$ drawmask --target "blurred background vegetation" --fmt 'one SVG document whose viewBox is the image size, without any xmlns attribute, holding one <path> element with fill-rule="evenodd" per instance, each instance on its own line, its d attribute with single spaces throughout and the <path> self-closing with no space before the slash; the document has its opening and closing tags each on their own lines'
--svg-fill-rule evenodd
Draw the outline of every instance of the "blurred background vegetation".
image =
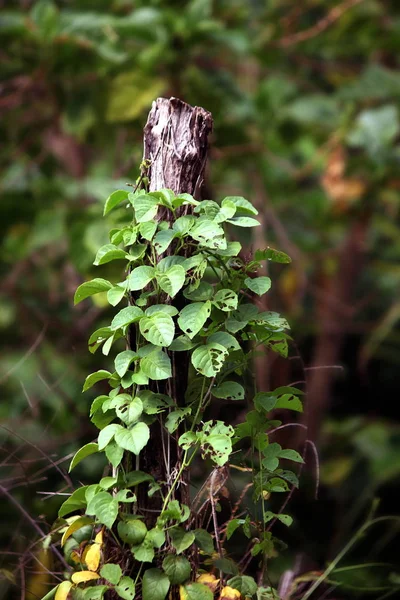
<svg viewBox="0 0 400 600">
<path fill-rule="evenodd" d="M 272 269 L 274 287 L 268 305 L 289 317 L 295 342 L 289 360 L 256 366 L 261 385 L 283 385 L 306 379 L 309 437 L 317 444 L 321 461 L 319 499 L 313 499 L 315 472 L 311 455 L 302 491 L 293 498 L 290 510 L 296 519 L 292 529 L 278 532 L 290 547 L 270 565 L 274 583 L 283 571 L 296 565 L 300 574 L 321 568 L 338 553 L 367 514 L 374 496 L 381 498 L 378 514 L 398 513 L 400 466 L 398 391 L 400 384 L 400 219 L 400 62 L 400 4 L 394 0 L 41 0 L 0 1 L 1 64 L 0 101 L 0 191 L 1 195 L 0 322 L 3 349 L 0 360 L 1 401 L 0 598 L 21 597 L 21 575 L 29 589 L 27 600 L 39 597 L 49 589 L 40 572 L 53 567 L 39 540 L 39 530 L 47 534 L 61 500 L 50 493 L 69 489 L 63 473 L 72 452 L 95 435 L 86 417 L 90 400 L 80 392 L 86 373 L 108 365 L 108 358 L 87 353 L 88 334 L 110 318 L 105 303 L 96 298 L 73 309 L 73 291 L 82 281 L 93 276 L 119 277 L 115 267 L 104 266 L 101 273 L 91 265 L 97 248 L 106 242 L 111 220 L 102 220 L 102 203 L 111 191 L 136 179 L 142 154 L 142 131 L 152 101 L 159 96 L 174 96 L 212 111 L 215 123 L 205 197 L 220 198 L 231 194 L 247 196 L 258 206 L 263 227 L 245 247 L 272 245 L 292 255 L 292 265 Z M 386 585 L 400 586 L 393 567 L 360 567 L 336 573 L 336 580 L 346 583 L 334 597 L 384 597 Z M 341 562 L 341 566 L 396 562 L 398 526 L 380 524 Z M 90 482 L 104 466 L 94 457 L 82 464 L 73 481 Z M 28 570 L 17 569 L 27 548 L 35 555 Z M 293 446 L 296 436 L 292 428 L 285 441 Z"/>
</svg>

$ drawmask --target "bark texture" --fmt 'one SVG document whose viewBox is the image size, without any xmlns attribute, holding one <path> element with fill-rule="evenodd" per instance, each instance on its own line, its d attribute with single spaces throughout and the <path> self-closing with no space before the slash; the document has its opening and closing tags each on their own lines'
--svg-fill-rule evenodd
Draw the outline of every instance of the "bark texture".
<svg viewBox="0 0 400 600">
<path fill-rule="evenodd" d="M 173 97 L 169 99 L 159 98 L 153 103 L 144 131 L 144 158 L 151 161 L 148 173 L 151 192 L 164 188 L 172 189 L 176 193 L 188 193 L 197 196 L 203 181 L 208 149 L 208 137 L 212 130 L 213 123 L 211 113 L 200 107 L 193 107 Z"/>
<path fill-rule="evenodd" d="M 176 193 L 188 193 L 200 199 L 201 187 L 203 181 L 208 149 L 208 137 L 212 130 L 212 115 L 201 107 L 193 107 L 176 98 L 167 99 L 159 98 L 153 103 L 144 132 L 144 158 L 150 162 L 146 173 L 149 179 L 149 191 L 156 191 L 163 188 L 170 188 Z M 181 432 L 177 431 L 173 437 L 169 434 L 158 420 L 151 426 L 149 443 L 140 455 L 140 468 L 153 475 L 156 481 L 168 488 L 176 476 L 180 463 L 181 453 L 177 441 Z M 189 362 L 187 353 L 179 351 L 179 360 L 173 353 L 171 357 L 173 373 L 171 380 L 154 382 L 154 391 L 170 395 L 177 406 L 184 406 Z M 158 495 L 149 499 L 146 493 L 138 498 L 138 511 L 142 511 L 148 525 L 152 525 L 160 508 L 160 500 Z M 176 498 L 187 505 L 189 490 L 188 481 L 183 481 L 176 491 Z M 158 220 L 170 220 L 173 213 L 161 206 L 157 216 Z M 187 302 L 181 293 L 174 298 L 173 304 L 179 311 Z M 194 208 L 190 205 L 181 207 L 179 214 L 186 214 Z M 167 298 L 161 298 L 160 302 L 166 302 Z M 166 255 L 171 252 L 172 244 Z M 161 254 L 159 261 L 165 256 Z"/>
</svg>

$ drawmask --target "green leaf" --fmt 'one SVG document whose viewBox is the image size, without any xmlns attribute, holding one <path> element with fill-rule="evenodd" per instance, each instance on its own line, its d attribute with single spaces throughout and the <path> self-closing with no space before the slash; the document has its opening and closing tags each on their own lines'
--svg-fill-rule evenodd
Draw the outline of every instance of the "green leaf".
<svg viewBox="0 0 400 600">
<path fill-rule="evenodd" d="M 111 330 L 115 331 L 141 319 L 143 316 L 143 310 L 136 306 L 128 306 L 119 311 L 113 319 L 111 323 Z"/>
<path fill-rule="evenodd" d="M 269 471 L 273 472 L 278 468 L 279 464 L 279 459 L 280 453 L 282 449 L 279 443 L 269 443 L 263 450 L 263 454 L 265 457 L 262 462 L 263 467 Z"/>
<path fill-rule="evenodd" d="M 100 571 L 100 575 L 110 583 L 114 585 L 118 584 L 122 576 L 122 572 L 121 568 L 118 564 L 108 563 L 103 566 Z"/>
<path fill-rule="evenodd" d="M 139 470 L 137 472 L 136 470 L 130 472 L 125 475 L 124 482 L 125 487 L 134 487 L 144 482 L 154 482 L 154 478 L 149 474 Z"/>
<path fill-rule="evenodd" d="M 129 368 L 130 364 L 134 361 L 140 357 L 137 354 L 131 350 L 125 350 L 117 355 L 115 359 L 115 369 L 118 375 L 122 378 L 126 373 Z"/>
<path fill-rule="evenodd" d="M 174 297 L 180 290 L 183 286 L 185 281 L 185 272 L 184 268 L 180 265 L 174 265 L 162 273 L 157 273 L 157 282 L 161 289 L 167 294 L 171 297 Z"/>
<path fill-rule="evenodd" d="M 228 202 L 236 206 L 237 212 L 244 214 L 248 214 L 257 215 L 258 213 L 257 209 L 247 200 L 245 198 L 238 196 L 228 196 L 222 201 L 222 205 Z"/>
<path fill-rule="evenodd" d="M 134 197 L 133 203 L 135 211 L 135 217 L 137 222 L 141 223 L 153 220 L 157 214 L 158 208 L 158 199 L 146 194 L 144 195 Z"/>
<path fill-rule="evenodd" d="M 141 319 L 139 325 L 140 331 L 144 338 L 155 346 L 166 347 L 170 346 L 170 345 L 173 340 L 175 332 L 175 326 L 171 316 L 163 312 L 157 312 L 148 317 L 146 316 Z"/>
<path fill-rule="evenodd" d="M 303 412 L 303 405 L 301 400 L 291 394 L 285 394 L 278 399 L 275 405 L 275 408 L 287 409 L 292 410 L 298 412 Z"/>
<path fill-rule="evenodd" d="M 118 515 L 118 501 L 109 493 L 105 491 L 102 491 L 95 494 L 89 502 L 85 512 L 90 515 L 94 515 L 100 522 L 110 529 L 113 525 Z"/>
<path fill-rule="evenodd" d="M 235 382 L 225 381 L 213 389 L 212 392 L 213 396 L 217 398 L 221 398 L 231 400 L 240 400 L 244 399 L 244 394 L 245 394 L 243 386 Z"/>
<path fill-rule="evenodd" d="M 160 380 L 167 379 L 172 376 L 171 365 L 170 359 L 167 354 L 160 350 L 155 350 L 150 353 L 141 360 L 141 368 L 146 376 L 153 380 Z"/>
<path fill-rule="evenodd" d="M 191 215 L 184 215 L 175 220 L 171 228 L 181 237 L 188 233 L 195 222 L 195 217 Z"/>
<path fill-rule="evenodd" d="M 155 276 L 155 268 L 148 266 L 139 266 L 132 270 L 127 280 L 128 284 L 128 289 L 131 291 L 142 290 Z"/>
<path fill-rule="evenodd" d="M 179 527 L 172 527 L 169 531 L 171 542 L 177 553 L 180 554 L 190 546 L 191 546 L 195 539 L 195 535 L 193 531 L 186 532 L 183 528 Z"/>
<path fill-rule="evenodd" d="M 277 397 L 271 393 L 265 392 L 258 392 L 254 398 L 254 404 L 257 411 L 264 412 L 270 412 L 276 405 L 277 401 Z"/>
<path fill-rule="evenodd" d="M 198 545 L 200 549 L 208 554 L 212 554 L 214 551 L 214 545 L 212 536 L 204 529 L 199 528 L 199 529 L 194 530 L 196 544 Z"/>
<path fill-rule="evenodd" d="M 72 512 L 85 508 L 87 503 L 85 495 L 87 490 L 89 486 L 83 486 L 74 491 L 71 495 L 61 506 L 58 512 L 58 517 L 63 517 Z"/>
<path fill-rule="evenodd" d="M 157 223 L 153 221 L 149 221 L 151 222 L 145 222 L 140 224 L 139 228 L 139 232 L 141 236 L 145 239 L 149 241 L 151 241 L 157 229 Z"/>
<path fill-rule="evenodd" d="M 227 248 L 225 249 L 219 249 L 217 252 L 218 255 L 226 257 L 234 257 L 238 255 L 242 247 L 240 243 L 238 242 L 227 242 Z"/>
<path fill-rule="evenodd" d="M 89 389 L 96 383 L 100 381 L 105 379 L 109 379 L 112 375 L 109 371 L 103 370 L 99 370 L 95 372 L 86 377 L 86 379 L 83 388 L 83 392 L 87 391 Z"/>
<path fill-rule="evenodd" d="M 291 258 L 288 255 L 281 251 L 276 250 L 270 247 L 264 248 L 266 249 L 256 251 L 254 257 L 256 261 L 268 260 L 272 262 L 287 264 L 292 262 Z"/>
<path fill-rule="evenodd" d="M 166 314 L 171 316 L 175 316 L 179 312 L 177 308 L 174 306 L 167 304 L 157 304 L 149 307 L 145 310 L 145 311 L 146 316 L 151 316 L 155 313 L 158 312 L 162 312 Z"/>
<path fill-rule="evenodd" d="M 178 319 L 179 328 L 191 339 L 200 331 L 210 315 L 211 311 L 211 304 L 210 300 L 203 303 L 198 302 L 187 305 L 181 310 Z"/>
<path fill-rule="evenodd" d="M 304 461 L 301 455 L 296 451 L 292 449 L 284 449 L 279 453 L 279 457 L 282 458 L 296 462 L 300 463 L 304 463 Z"/>
<path fill-rule="evenodd" d="M 130 545 L 138 545 L 142 543 L 145 538 L 147 534 L 147 528 L 144 522 L 139 519 L 135 518 L 130 518 L 125 521 L 120 521 L 118 524 L 118 534 L 122 541 Z"/>
<path fill-rule="evenodd" d="M 100 265 L 105 264 L 114 260 L 119 259 L 127 259 L 127 253 L 123 250 L 112 244 L 106 244 L 99 249 L 96 255 L 95 260 L 93 264 L 97 266 Z"/>
<path fill-rule="evenodd" d="M 228 350 L 240 350 L 240 346 L 236 338 L 230 334 L 225 332 L 217 332 L 213 334 L 207 338 L 207 343 L 217 343 L 223 346 Z"/>
<path fill-rule="evenodd" d="M 157 568 L 153 568 L 147 570 L 144 574 L 142 582 L 142 596 L 143 600 L 164 600 L 170 588 L 170 583 L 167 575 Z"/>
<path fill-rule="evenodd" d="M 167 249 L 177 233 L 171 229 L 167 229 L 158 232 L 153 241 L 153 245 L 158 255 L 161 255 Z"/>
<path fill-rule="evenodd" d="M 79 464 L 83 459 L 90 455 L 98 452 L 99 451 L 97 443 L 88 443 L 78 450 L 72 459 L 69 468 L 69 472 L 71 472 L 73 468 Z"/>
<path fill-rule="evenodd" d="M 194 350 L 191 359 L 192 364 L 198 372 L 206 377 L 214 377 L 221 369 L 228 353 L 228 349 L 217 343 L 208 343 L 208 344 L 201 346 Z"/>
<path fill-rule="evenodd" d="M 266 511 L 265 515 L 264 522 L 267 523 L 276 518 L 277 519 L 285 525 L 289 527 L 293 523 L 293 519 L 290 515 L 284 514 L 277 514 L 270 511 Z"/>
<path fill-rule="evenodd" d="M 232 519 L 228 524 L 226 530 L 226 535 L 228 541 L 232 536 L 236 530 L 242 526 L 244 522 L 244 519 Z"/>
<path fill-rule="evenodd" d="M 174 351 L 187 351 L 193 348 L 195 345 L 186 335 L 182 335 L 175 338 L 169 347 L 169 350 Z"/>
<path fill-rule="evenodd" d="M 201 281 L 199 285 L 195 290 L 189 291 L 189 288 L 186 288 L 183 293 L 184 297 L 192 301 L 203 301 L 210 300 L 213 295 L 213 286 L 205 281 Z"/>
<path fill-rule="evenodd" d="M 134 600 L 135 596 L 135 584 L 133 580 L 127 576 L 123 576 L 118 585 L 114 588 L 119 597 L 123 600 Z"/>
<path fill-rule="evenodd" d="M 190 231 L 190 236 L 201 244 L 213 249 L 225 249 L 227 246 L 224 231 L 218 224 L 210 220 L 203 220 L 197 222 L 195 226 Z"/>
<path fill-rule="evenodd" d="M 112 441 L 106 446 L 105 451 L 106 456 L 108 460 L 114 468 L 118 467 L 122 461 L 123 455 L 123 449 L 118 446 L 117 442 Z"/>
<path fill-rule="evenodd" d="M 125 394 L 117 397 L 122 399 L 120 400 L 117 405 L 115 405 L 117 417 L 128 426 L 138 421 L 143 411 L 143 404 L 140 398 L 138 397 L 131 398 L 129 395 Z M 110 406 L 114 408 L 114 405 Z M 121 398 L 124 396 L 125 398 Z"/>
<path fill-rule="evenodd" d="M 216 293 L 213 300 L 213 304 L 222 311 L 229 312 L 237 309 L 238 303 L 238 298 L 236 293 L 231 290 L 226 289 L 222 289 Z"/>
<path fill-rule="evenodd" d="M 214 596 L 213 592 L 211 590 L 207 585 L 199 583 L 190 583 L 183 587 L 185 592 L 182 596 L 183 600 L 213 600 Z"/>
<path fill-rule="evenodd" d="M 117 285 L 108 290 L 107 295 L 107 299 L 109 303 L 113 306 L 115 306 L 124 298 L 126 291 L 125 287 L 121 285 Z"/>
<path fill-rule="evenodd" d="M 149 439 L 150 435 L 149 426 L 142 422 L 139 422 L 129 429 L 121 428 L 115 433 L 115 440 L 118 445 L 126 450 L 132 452 L 136 455 L 139 455 L 140 451 L 145 447 Z"/>
<path fill-rule="evenodd" d="M 169 413 L 167 417 L 165 422 L 165 426 L 170 434 L 171 434 L 178 428 L 179 424 L 183 421 L 185 417 L 191 413 L 191 409 L 189 406 L 185 408 L 179 408 Z"/>
<path fill-rule="evenodd" d="M 105 592 L 109 589 L 109 586 L 105 585 L 97 585 L 94 587 L 87 588 L 84 590 L 82 590 L 83 594 L 83 597 L 78 596 L 83 600 L 103 600 Z"/>
<path fill-rule="evenodd" d="M 271 279 L 268 277 L 258 277 L 256 278 L 247 278 L 243 281 L 246 287 L 255 293 L 260 296 L 266 293 L 270 289 L 271 285 Z"/>
<path fill-rule="evenodd" d="M 95 279 L 85 282 L 78 287 L 75 293 L 74 298 L 74 303 L 75 305 L 87 298 L 98 293 L 104 292 L 112 288 L 112 284 L 108 281 L 104 279 L 100 278 L 95 278 Z"/>
<path fill-rule="evenodd" d="M 253 218 L 244 216 L 235 216 L 231 219 L 228 219 L 227 222 L 236 226 L 245 227 L 253 227 L 258 226 L 260 225 L 259 221 Z"/>
<path fill-rule="evenodd" d="M 241 576 L 237 575 L 227 581 L 228 586 L 229 586 L 240 591 L 243 597 L 250 597 L 254 596 L 257 592 L 258 586 L 256 582 L 253 577 L 247 576 Z"/>
<path fill-rule="evenodd" d="M 115 423 L 108 425 L 100 431 L 98 438 L 98 447 L 99 451 L 103 450 L 114 437 L 116 433 L 122 426 L 118 424 Z"/>
<path fill-rule="evenodd" d="M 167 555 L 163 561 L 162 565 L 163 569 L 167 576 L 171 584 L 175 585 L 183 583 L 189 579 L 191 574 L 191 566 L 188 560 L 184 557 L 172 555 Z"/>
<path fill-rule="evenodd" d="M 124 190 L 116 190 L 108 197 L 105 203 L 103 214 L 103 216 L 104 216 L 120 203 L 128 199 L 128 192 Z"/>
</svg>

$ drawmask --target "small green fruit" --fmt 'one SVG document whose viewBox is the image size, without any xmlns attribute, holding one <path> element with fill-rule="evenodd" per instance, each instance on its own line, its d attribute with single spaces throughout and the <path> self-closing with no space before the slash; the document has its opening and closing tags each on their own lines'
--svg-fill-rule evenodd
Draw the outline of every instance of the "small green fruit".
<svg viewBox="0 0 400 600">
<path fill-rule="evenodd" d="M 118 533 L 122 541 L 128 544 L 133 545 L 137 545 L 142 543 L 147 533 L 147 527 L 142 521 L 138 519 L 126 521 L 120 521 L 118 524 Z"/>
</svg>

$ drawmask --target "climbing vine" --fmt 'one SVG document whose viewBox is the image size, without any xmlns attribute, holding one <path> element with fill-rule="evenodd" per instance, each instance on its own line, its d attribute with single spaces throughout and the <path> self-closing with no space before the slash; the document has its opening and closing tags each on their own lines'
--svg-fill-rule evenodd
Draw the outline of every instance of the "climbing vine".
<svg viewBox="0 0 400 600">
<path fill-rule="evenodd" d="M 289 527 L 291 516 L 272 512 L 270 495 L 286 493 L 298 485 L 297 475 L 280 464 L 281 460 L 302 463 L 300 454 L 270 441 L 267 433 L 281 424 L 268 416 L 274 408 L 302 411 L 301 390 L 287 386 L 272 391 L 256 390 L 252 370 L 254 354 L 270 349 L 285 357 L 288 351 L 288 322 L 275 312 L 260 310 L 257 300 L 271 289 L 270 277 L 256 275 L 263 261 L 290 262 L 289 256 L 271 248 L 256 251 L 252 259 L 242 259 L 240 242 L 227 240 L 225 226 L 245 228 L 258 226 L 256 208 L 242 197 L 227 197 L 219 203 L 210 200 L 198 201 L 188 194 L 174 194 L 169 188 L 149 193 L 143 170 L 134 191 L 115 190 L 105 202 L 104 215 L 118 208 L 117 226 L 110 231 L 110 242 L 98 250 L 94 263 L 100 266 L 115 260 L 126 261 L 125 278 L 116 284 L 98 277 L 79 286 L 75 294 L 75 304 L 103 291 L 117 311 L 109 326 L 96 330 L 88 339 L 91 353 L 101 350 L 112 368 L 91 373 L 83 384 L 84 393 L 100 382 L 108 381 L 109 393 L 95 397 L 90 408 L 90 420 L 99 430 L 97 440 L 82 447 L 71 460 L 70 471 L 90 454 L 105 453 L 110 471 L 96 484 L 77 488 L 60 507 L 58 526 L 66 562 L 71 566 L 64 580 L 50 594 L 61 600 L 70 597 L 85 600 L 112 598 L 154 600 L 179 597 L 183 600 L 258 598 L 279 598 L 268 582 L 266 562 L 282 544 L 272 535 L 271 526 L 277 519 Z M 238 470 L 247 481 L 226 516 L 219 500 L 226 492 L 232 470 Z M 249 407 L 240 423 L 213 419 L 215 403 L 223 405 L 229 418 L 231 404 L 242 403 Z M 190 472 L 194 461 L 204 461 L 209 476 L 194 496 L 190 490 Z M 237 534 L 248 539 L 248 546 L 243 557 L 235 557 L 228 543 Z M 158 475 L 148 466 L 155 446 L 161 447 Z M 258 565 L 258 581 L 245 572 L 250 563 Z"/>
</svg>

